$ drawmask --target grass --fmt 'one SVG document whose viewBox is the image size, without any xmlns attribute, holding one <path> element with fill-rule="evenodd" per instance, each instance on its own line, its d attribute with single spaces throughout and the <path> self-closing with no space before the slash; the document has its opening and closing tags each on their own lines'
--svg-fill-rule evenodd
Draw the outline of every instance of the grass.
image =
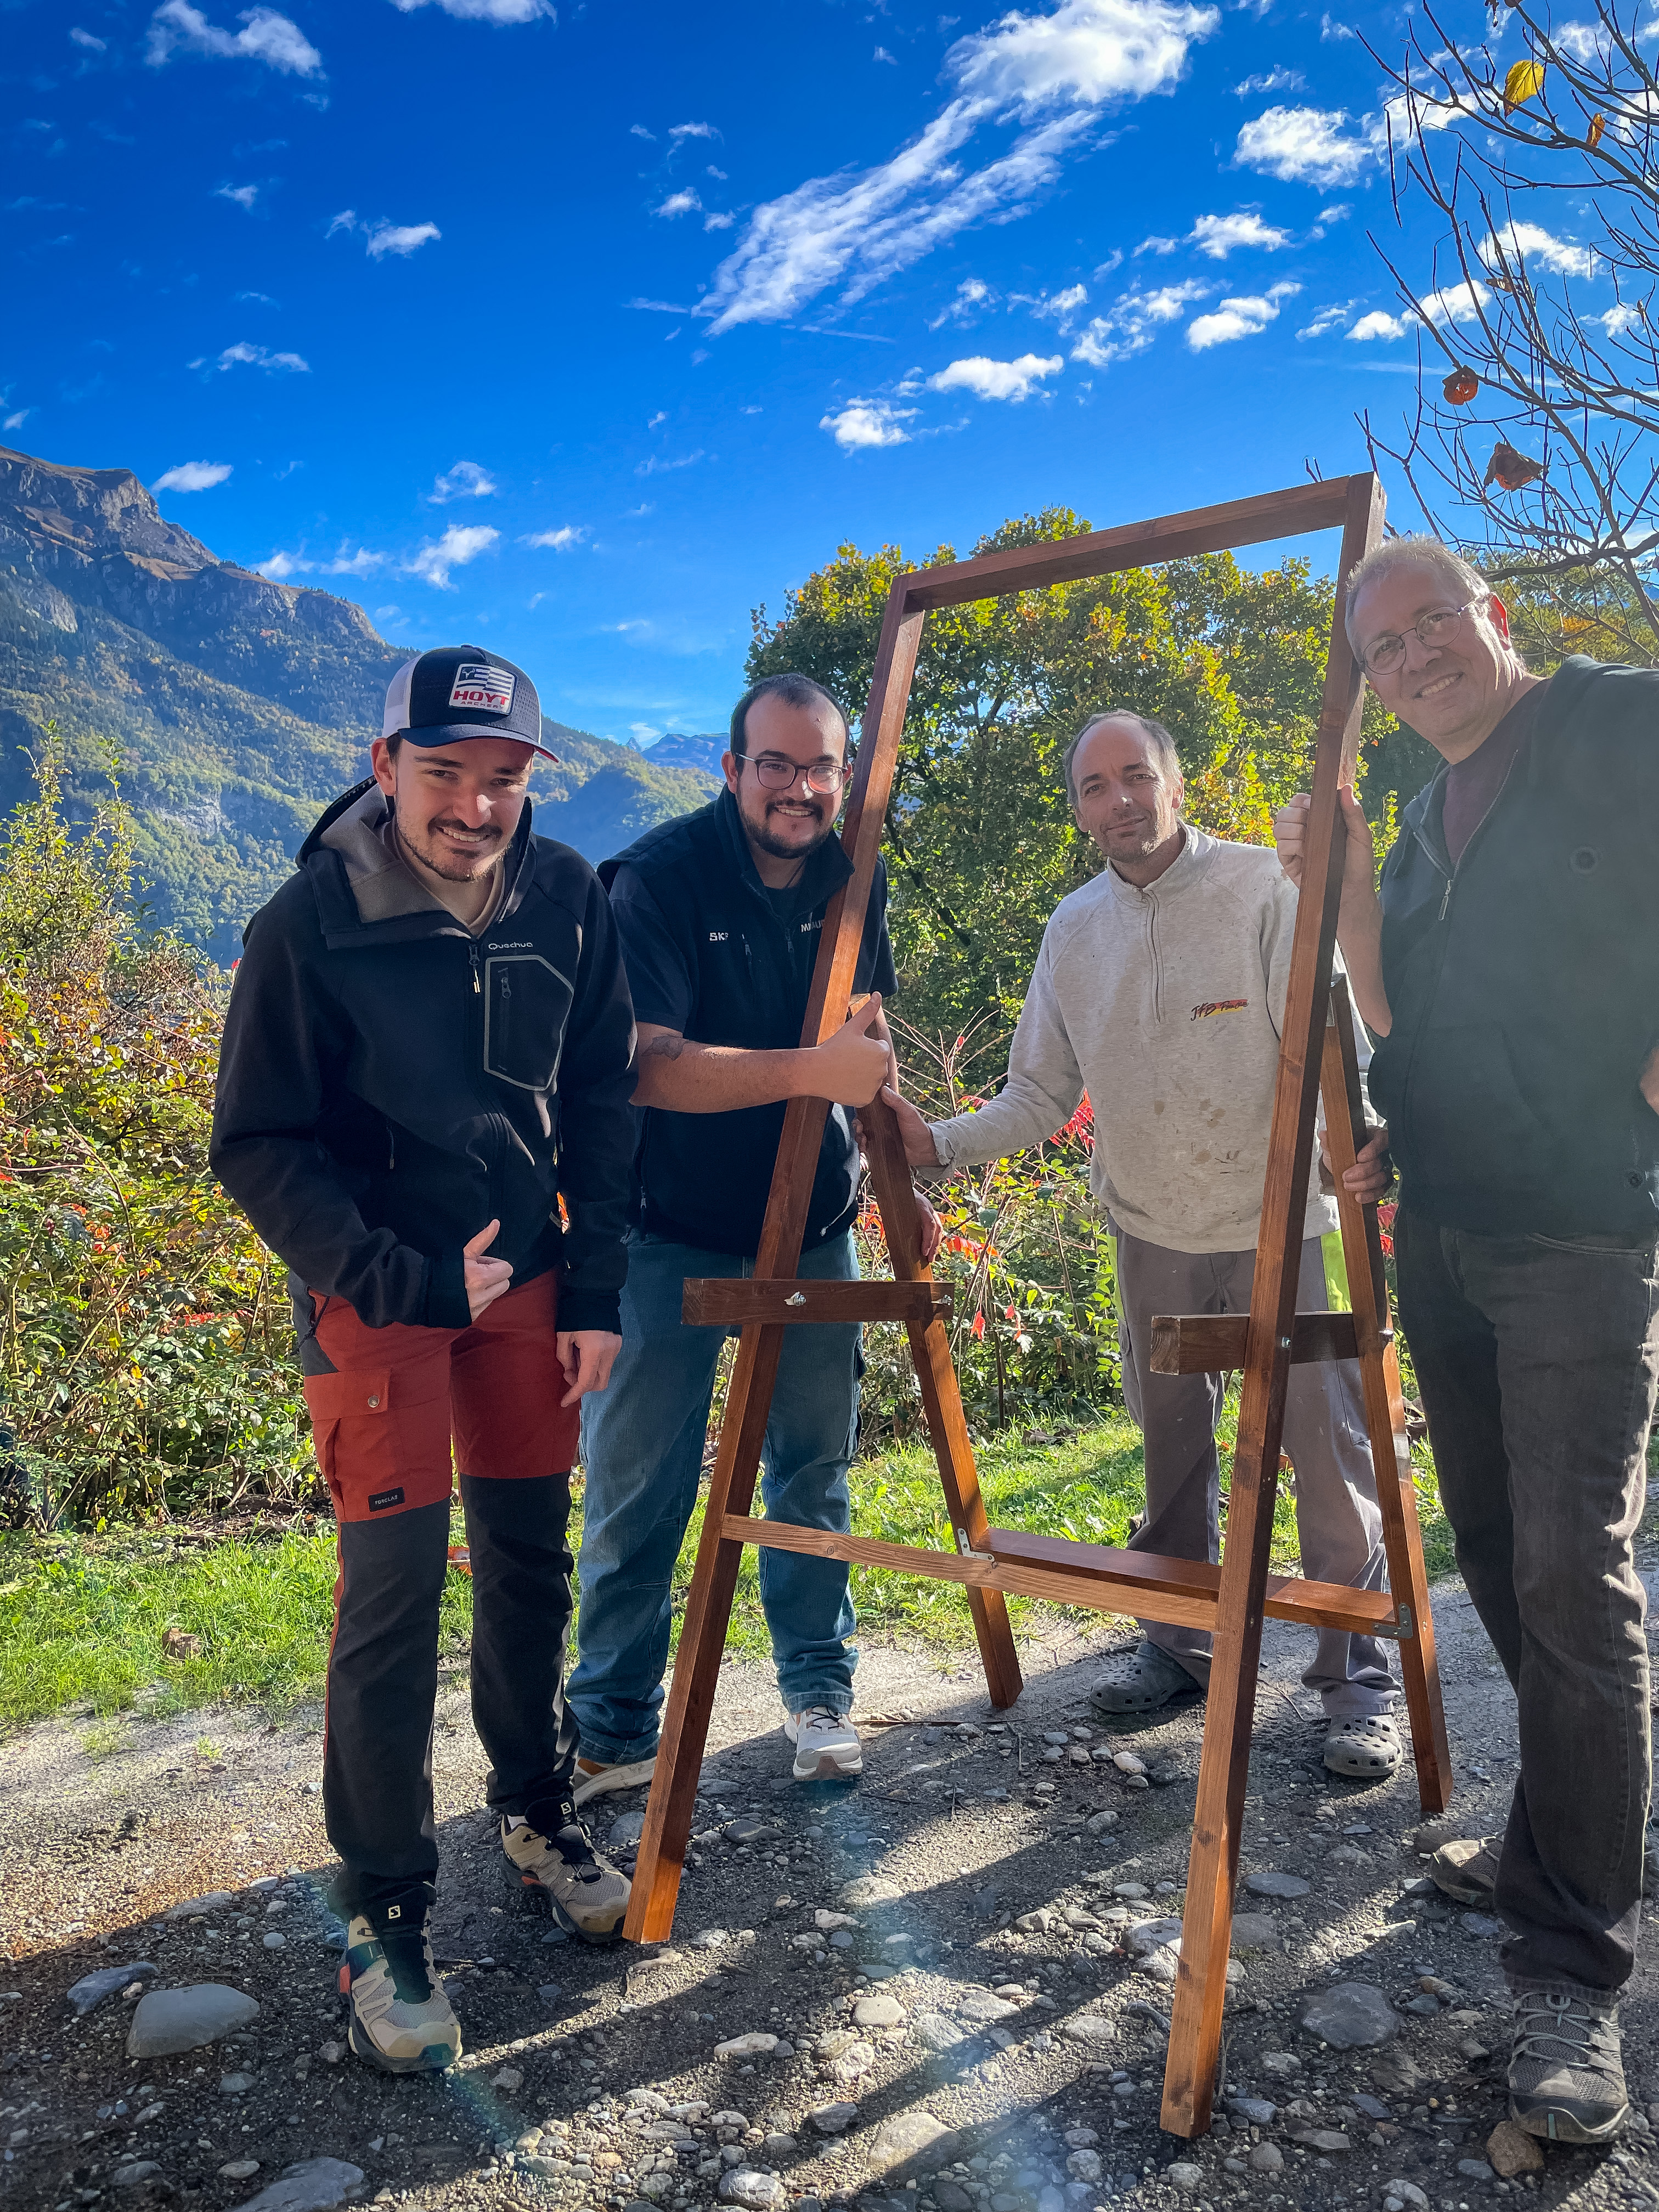
<svg viewBox="0 0 1659 2212">
<path fill-rule="evenodd" d="M 0 1536 L 0 1728 L 15 1728 L 69 1707 L 89 1722 L 80 1740 L 89 1757 L 112 1757 L 126 1741 L 118 1715 L 159 1716 L 216 1706 L 255 1705 L 276 1716 L 322 1692 L 331 1626 L 336 1554 L 331 1524 L 261 1537 L 198 1531 L 113 1530 L 94 1535 Z M 1031 1448 L 1012 1431 L 979 1448 L 980 1476 L 992 1522 L 1099 1544 L 1122 1545 L 1144 1498 L 1139 1433 L 1121 1414 L 1049 1447 Z M 854 1469 L 854 1518 L 861 1533 L 905 1544 L 953 1549 L 931 1452 L 911 1446 L 859 1462 Z M 854 1597 L 866 1632 L 954 1647 L 971 1640 L 967 1606 L 957 1587 L 854 1567 Z M 755 1553 L 744 1553 L 729 1644 L 753 1656 L 767 1650 Z M 1421 1469 L 1419 1490 L 1431 1577 L 1450 1571 L 1450 1547 L 1429 1470 Z M 471 1633 L 471 1583 L 457 1572 L 447 1579 L 441 1642 L 447 1651 L 463 1648 Z M 1272 1560 L 1278 1571 L 1297 1567 L 1293 1503 L 1281 1486 L 1275 1513 Z M 699 1508 L 676 1571 L 675 1619 L 680 1619 L 701 1522 Z M 1017 1627 L 1064 1617 L 1054 1607 L 1016 1596 L 1009 1604 Z M 176 1659 L 162 1656 L 162 1638 L 170 1627 L 199 1638 L 199 1651 Z M 580 1534 L 580 1499 L 573 1520 L 573 1549 Z"/>
</svg>

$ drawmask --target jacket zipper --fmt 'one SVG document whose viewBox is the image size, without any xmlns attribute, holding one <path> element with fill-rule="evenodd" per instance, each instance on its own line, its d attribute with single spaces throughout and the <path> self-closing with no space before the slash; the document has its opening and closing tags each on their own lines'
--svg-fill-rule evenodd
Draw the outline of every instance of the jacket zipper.
<svg viewBox="0 0 1659 2212">
<path fill-rule="evenodd" d="M 471 973 L 472 987 L 475 995 L 482 995 L 481 973 L 477 943 L 475 939 L 469 945 L 469 957 Z"/>
<path fill-rule="evenodd" d="M 1147 907 L 1146 937 L 1153 981 L 1155 1023 L 1162 1027 L 1164 1018 L 1161 961 L 1157 931 L 1158 904 L 1155 894 L 1148 890 L 1145 895 Z"/>
</svg>

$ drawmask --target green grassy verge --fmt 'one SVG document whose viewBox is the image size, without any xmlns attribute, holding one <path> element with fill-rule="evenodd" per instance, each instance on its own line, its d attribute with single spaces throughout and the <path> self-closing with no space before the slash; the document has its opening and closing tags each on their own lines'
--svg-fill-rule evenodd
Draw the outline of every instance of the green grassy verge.
<svg viewBox="0 0 1659 2212">
<path fill-rule="evenodd" d="M 130 1710 L 158 1715 L 222 1704 L 255 1704 L 276 1714 L 320 1692 L 327 1655 L 335 1568 L 332 1528 L 319 1523 L 316 1532 L 203 1541 L 203 1532 L 120 1531 L 55 1538 L 0 1535 L 0 1727 L 16 1727 L 65 1707 L 87 1707 L 101 1718 Z M 1012 1432 L 980 1448 L 980 1476 L 993 1523 L 1095 1543 L 1121 1545 L 1144 1497 L 1139 1433 L 1121 1415 L 1050 1447 L 1030 1448 Z M 931 1453 L 911 1447 L 860 1462 L 854 1470 L 854 1522 L 862 1533 L 908 1545 L 952 1548 Z M 854 1568 L 854 1597 L 866 1632 L 957 1645 L 970 1640 L 967 1605 L 955 1586 Z M 732 1650 L 756 1655 L 767 1650 L 755 1553 L 745 1553 L 730 1638 Z M 1419 1485 L 1431 1575 L 1449 1571 L 1451 1546 L 1426 1469 Z M 449 1576 L 444 1605 L 442 1642 L 453 1650 L 471 1636 L 472 1587 L 463 1575 Z M 1292 1573 L 1297 1567 L 1293 1502 L 1281 1491 L 1274 1517 L 1273 1566 Z M 701 1523 L 700 1510 L 682 1553 L 677 1574 L 677 1622 Z M 1010 1601 L 1016 1626 L 1057 1617 L 1056 1609 L 1017 1597 Z M 199 1650 L 177 1658 L 163 1656 L 163 1638 L 170 1627 L 199 1640 Z M 573 1549 L 580 1536 L 580 1503 L 573 1523 Z M 105 1742 L 94 1727 L 88 1749 Z"/>
</svg>

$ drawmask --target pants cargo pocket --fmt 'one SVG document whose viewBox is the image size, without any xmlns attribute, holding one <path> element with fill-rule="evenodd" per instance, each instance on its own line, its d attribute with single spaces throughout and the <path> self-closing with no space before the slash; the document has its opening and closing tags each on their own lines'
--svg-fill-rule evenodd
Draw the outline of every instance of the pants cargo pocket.
<svg viewBox="0 0 1659 2212">
<path fill-rule="evenodd" d="M 381 1369 L 352 1369 L 304 1378 L 305 1395 L 312 1415 L 315 1453 L 341 1522 L 371 1520 L 447 1499 L 453 1487 L 447 1392 L 436 1376 L 437 1389 L 422 1389 L 426 1377 Z"/>
</svg>

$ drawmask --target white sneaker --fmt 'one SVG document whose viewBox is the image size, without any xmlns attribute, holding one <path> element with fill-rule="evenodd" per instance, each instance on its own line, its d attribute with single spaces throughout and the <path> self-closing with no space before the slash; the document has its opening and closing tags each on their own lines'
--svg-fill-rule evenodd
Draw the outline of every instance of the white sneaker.
<svg viewBox="0 0 1659 2212">
<path fill-rule="evenodd" d="M 819 1705 L 798 1713 L 785 1712 L 784 1733 L 796 1747 L 793 1771 L 795 1780 L 830 1780 L 859 1775 L 863 1769 L 860 1741 L 848 1716 Z"/>
</svg>

